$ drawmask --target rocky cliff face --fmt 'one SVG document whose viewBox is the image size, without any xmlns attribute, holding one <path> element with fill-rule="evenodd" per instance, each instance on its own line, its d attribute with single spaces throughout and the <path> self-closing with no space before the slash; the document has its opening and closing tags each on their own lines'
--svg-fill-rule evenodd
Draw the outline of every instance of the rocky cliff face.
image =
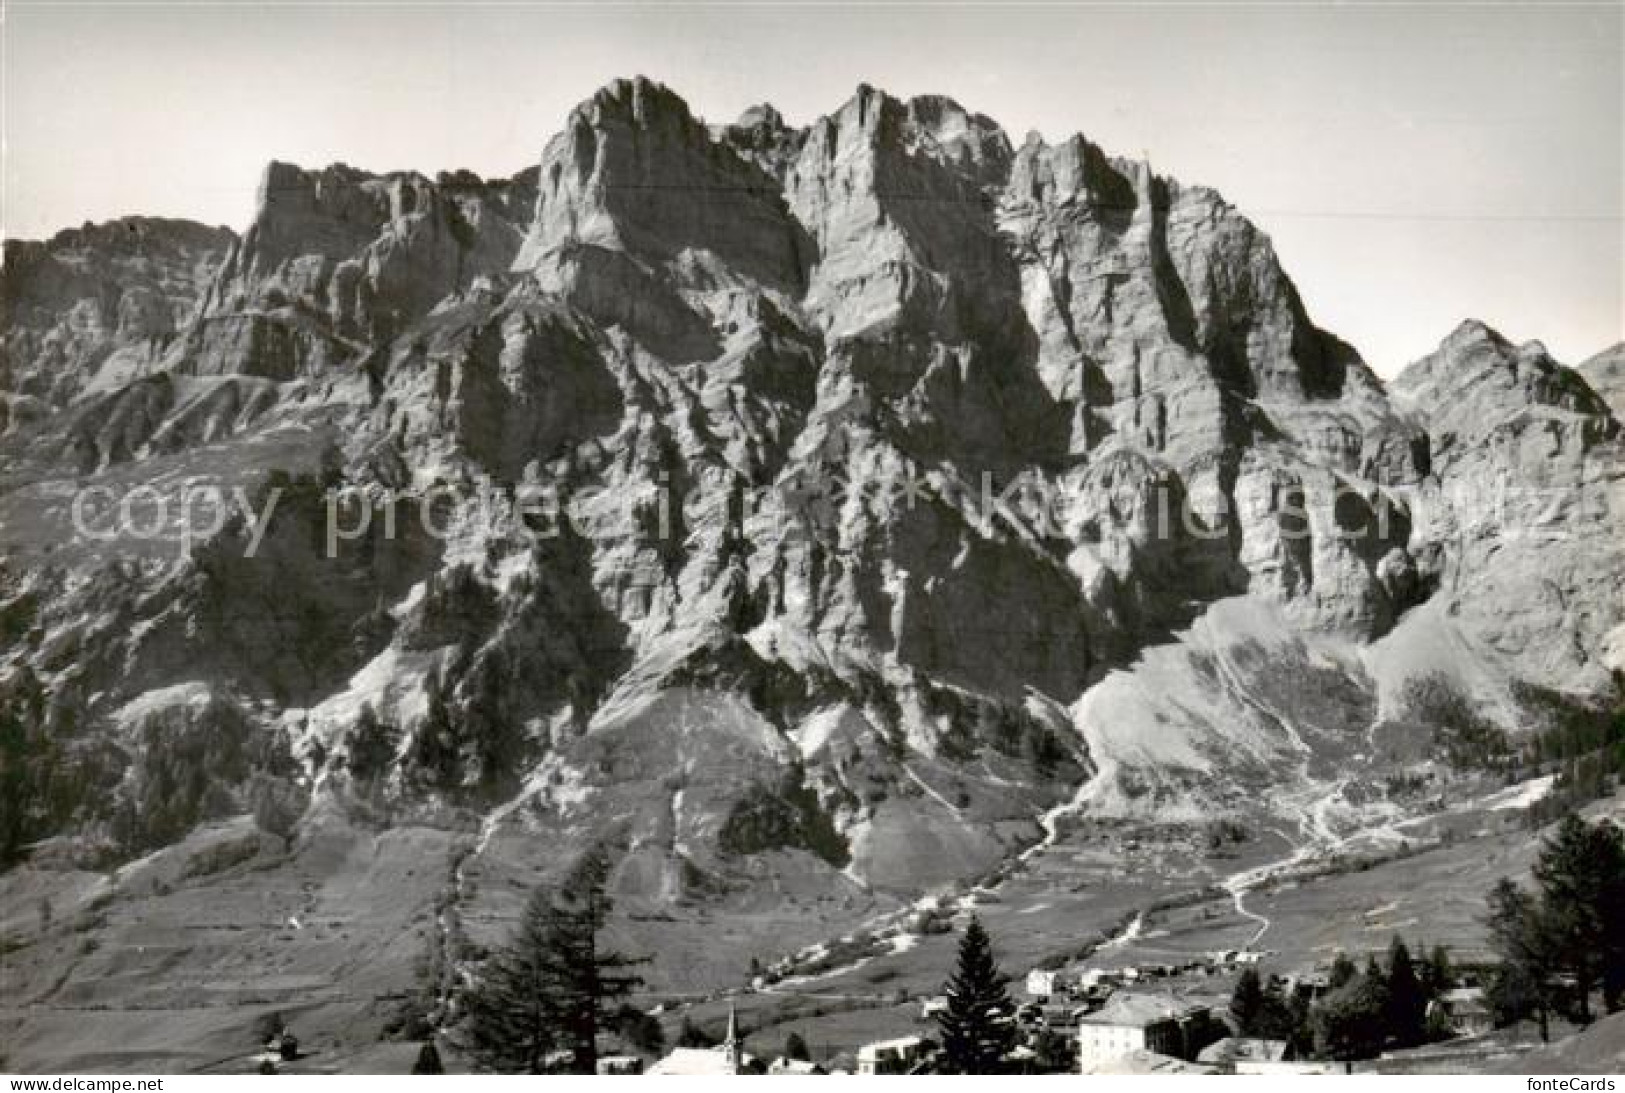
<svg viewBox="0 0 1625 1093">
<path fill-rule="evenodd" d="M 66 406 L 89 391 L 114 389 L 130 381 L 163 355 L 173 338 L 190 324 L 223 256 L 235 238 L 229 230 L 180 221 L 135 217 L 66 231 L 43 243 L 7 240 L 4 257 L 5 277 L 0 283 L 0 312 L 5 318 L 0 337 L 0 433 Z"/>
<path fill-rule="evenodd" d="M 1603 351 L 1577 366 L 1576 370 L 1582 375 L 1595 391 L 1607 401 L 1618 419 L 1625 415 L 1625 343 L 1620 343 Z"/>
<path fill-rule="evenodd" d="M 1453 648 L 1468 689 L 1512 718 L 1501 676 L 1592 698 L 1608 690 L 1620 631 L 1620 424 L 1591 386 L 1544 354 L 1469 323 L 1387 391 L 1349 346 L 1314 325 L 1264 234 L 1213 191 L 1178 183 L 1079 138 L 1014 146 L 994 122 L 939 96 L 900 101 L 870 87 L 803 129 L 762 106 L 729 125 L 704 125 L 670 89 L 638 79 L 613 83 L 576 109 L 535 170 L 503 182 L 270 166 L 254 222 L 239 239 L 193 227 L 133 264 L 63 238 L 7 261 L 7 388 L 36 392 L 7 432 L 0 668 L 26 769 L 54 771 L 48 787 L 8 802 L 9 857 L 105 866 L 248 810 L 299 854 L 419 833 L 455 860 L 441 904 L 486 922 L 573 845 L 611 837 L 628 927 L 681 932 L 709 916 L 776 925 L 786 946 L 914 892 L 984 873 L 1070 818 L 1299 819 L 1291 788 L 1336 783 L 1340 764 L 1377 761 L 1364 742 L 1432 648 Z M 74 485 L 148 489 L 136 516 L 203 485 L 239 499 L 236 512 L 188 542 L 174 521 L 88 538 L 69 522 Z M 1549 493 L 1493 511 L 1475 507 L 1492 479 L 1539 485 Z M 671 985 L 711 977 L 674 944 L 654 974 Z M 1548 511 L 1567 538 L 1560 546 L 1508 545 Z M 216 722 L 233 744 L 228 762 L 190 744 Z M 193 787 L 175 813 L 148 815 L 169 784 Z M 157 338 L 117 377 L 104 360 Z"/>
<path fill-rule="evenodd" d="M 488 183 L 468 173 L 443 174 L 434 182 L 412 173 L 376 176 L 338 164 L 316 173 L 273 162 L 262 177 L 256 219 L 227 257 L 207 296 L 204 315 L 176 364 L 194 374 L 251 374 L 282 381 L 351 363 L 373 345 L 390 340 L 448 296 L 463 291 L 481 277 L 506 271 L 513 259 L 533 197 L 533 172 L 515 179 Z"/>
<path fill-rule="evenodd" d="M 1515 346 L 1482 324 L 1468 321 L 1447 337 L 1436 352 L 1410 366 L 1392 385 L 1396 401 L 1420 411 L 1428 422 L 1437 474 L 1424 484 L 1413 505 L 1417 537 L 1429 542 L 1440 593 L 1436 598 L 1470 633 L 1516 665 L 1519 675 L 1574 690 L 1605 690 L 1622 663 L 1609 635 L 1618 627 L 1624 590 L 1625 540 L 1618 532 L 1625 485 L 1621 465 L 1621 425 L 1609 407 L 1578 372 L 1555 362 L 1538 342 Z"/>
</svg>

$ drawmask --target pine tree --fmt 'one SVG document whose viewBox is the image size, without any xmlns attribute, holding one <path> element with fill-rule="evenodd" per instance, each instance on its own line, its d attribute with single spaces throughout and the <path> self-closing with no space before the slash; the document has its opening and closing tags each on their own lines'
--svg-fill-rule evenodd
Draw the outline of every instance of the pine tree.
<svg viewBox="0 0 1625 1093">
<path fill-rule="evenodd" d="M 1370 953 L 1368 957 L 1363 974 L 1366 978 L 1379 983 L 1385 982 L 1385 975 L 1380 962 L 1375 953 Z"/>
<path fill-rule="evenodd" d="M 1455 974 L 1447 949 L 1442 945 L 1436 945 L 1429 956 L 1422 973 L 1423 987 L 1430 1001 L 1438 999 L 1454 987 Z"/>
<path fill-rule="evenodd" d="M 1238 1036 L 1291 1040 L 1298 1022 L 1288 1001 L 1276 983 L 1265 984 L 1257 970 L 1250 967 L 1244 970 L 1234 989 L 1230 1005 L 1230 1013 Z"/>
<path fill-rule="evenodd" d="M 356 721 L 347 734 L 348 768 L 353 778 L 362 783 L 372 783 L 388 770 L 394 759 L 399 737 L 393 727 L 385 724 L 379 719 L 371 703 L 364 703 L 359 712 Z"/>
<path fill-rule="evenodd" d="M 1549 1040 L 1549 1020 L 1552 1003 L 1550 985 L 1553 963 L 1550 935 L 1542 909 L 1536 900 L 1509 879 L 1502 878 L 1488 896 L 1489 912 L 1485 922 L 1488 929 L 1490 945 L 1502 960 L 1488 992 L 1488 1000 L 1499 1024 L 1505 1025 L 1532 1015 L 1538 1020 L 1543 1041 Z"/>
<path fill-rule="evenodd" d="M 1625 928 L 1620 908 L 1625 906 L 1625 847 L 1619 829 L 1605 819 L 1592 826 L 1572 812 L 1560 824 L 1555 835 L 1544 843 L 1533 869 L 1541 894 L 1542 914 L 1548 934 L 1551 955 L 1557 968 L 1575 977 L 1581 1020 L 1590 1019 L 1589 997 L 1593 989 L 1602 985 L 1611 1003 L 1617 999 L 1621 986 L 1625 986 Z"/>
<path fill-rule="evenodd" d="M 1353 1060 L 1372 1057 L 1381 1051 L 1384 1038 L 1384 1013 L 1387 994 L 1380 968 L 1375 968 L 1373 959 L 1365 974 L 1359 974 L 1336 990 L 1329 993 L 1315 1008 L 1313 1020 L 1317 1050 L 1325 1057 L 1351 1064 Z"/>
<path fill-rule="evenodd" d="M 415 1075 L 439 1075 L 444 1073 L 443 1065 L 437 1048 L 432 1040 L 423 1044 L 410 1072 Z"/>
<path fill-rule="evenodd" d="M 1265 984 L 1263 1007 L 1258 1019 L 1256 1036 L 1291 1042 L 1299 1025 L 1299 1019 L 1295 1016 L 1292 1005 L 1277 982 L 1271 980 Z"/>
<path fill-rule="evenodd" d="M 1345 953 L 1339 952 L 1335 958 L 1328 975 L 1328 991 L 1335 991 L 1353 981 L 1358 976 L 1358 971 L 1354 963 Z"/>
<path fill-rule="evenodd" d="M 1265 993 L 1261 979 L 1256 969 L 1250 967 L 1244 970 L 1234 989 L 1229 1009 L 1238 1035 L 1246 1037 L 1259 1035 L 1265 1004 Z"/>
<path fill-rule="evenodd" d="M 1391 942 L 1386 983 L 1388 1030 L 1400 1047 L 1412 1047 L 1424 1042 L 1428 999 L 1408 949 L 1401 938 L 1396 935 Z"/>
<path fill-rule="evenodd" d="M 605 891 L 611 866 L 603 847 L 594 847 L 577 863 L 565 881 L 554 909 L 554 943 L 561 962 L 559 1009 L 565 1045 L 573 1051 L 573 1072 L 592 1075 L 596 1069 L 596 1040 L 599 1029 L 613 1026 L 615 1004 L 629 995 L 643 980 L 624 970 L 640 962 L 617 952 L 600 950 L 597 937 L 605 927 L 612 904 Z"/>
<path fill-rule="evenodd" d="M 810 1061 L 810 1054 L 807 1044 L 799 1032 L 792 1031 L 787 1035 L 783 1051 L 784 1057 L 791 1060 L 802 1061 Z"/>
<path fill-rule="evenodd" d="M 613 1004 L 629 995 L 641 980 L 623 970 L 636 962 L 618 953 L 601 951 L 597 942 L 612 905 L 605 891 L 609 870 L 608 854 L 596 846 L 578 861 L 557 891 L 537 890 L 529 901 L 513 940 L 485 963 L 475 987 L 466 997 L 468 1051 L 480 1069 L 499 1072 L 543 1073 L 549 1055 L 556 1050 L 570 1052 L 572 1072 L 591 1074 L 596 1070 L 596 1037 L 600 1028 L 613 1027 L 616 1011 Z"/>
<path fill-rule="evenodd" d="M 551 931 L 552 908 L 548 894 L 540 888 L 530 896 L 512 940 L 483 964 L 473 987 L 464 995 L 465 1049 L 479 1070 L 499 1073 L 544 1073 L 547 1057 L 558 1043 L 557 970 Z"/>
<path fill-rule="evenodd" d="M 945 1070 L 950 1073 L 989 1074 L 1000 1072 L 1005 1057 L 1015 1044 L 1014 1007 L 1007 990 L 1008 978 L 997 967 L 988 936 L 977 917 L 972 917 L 959 946 L 957 969 L 945 984 L 946 1008 L 935 1016 L 942 1031 Z"/>
<path fill-rule="evenodd" d="M 47 731 L 44 692 L 31 670 L 24 666 L 11 680 L 7 691 L 0 691 L 0 869 L 17 862 L 28 843 L 44 833 L 52 810 L 48 790 L 60 758 L 51 733 Z"/>
<path fill-rule="evenodd" d="M 1313 1052 L 1315 1035 L 1312 1013 L 1312 990 L 1301 983 L 1284 1001 L 1285 1018 L 1283 1024 L 1284 1036 L 1294 1057 L 1307 1057 Z"/>
<path fill-rule="evenodd" d="M 1531 968 L 1523 964 L 1503 962 L 1497 968 L 1488 985 L 1485 998 L 1497 1026 L 1505 1027 L 1530 1017 L 1537 1021 L 1542 1042 L 1550 1043 L 1551 994 L 1547 983 L 1537 977 Z"/>
<path fill-rule="evenodd" d="M 440 792 L 451 793 L 459 787 L 462 779 L 462 759 L 459 735 L 451 713 L 450 698 L 452 688 L 438 670 L 431 670 L 423 684 L 426 700 L 426 712 L 414 735 L 409 754 L 409 763 L 425 787 Z"/>
</svg>

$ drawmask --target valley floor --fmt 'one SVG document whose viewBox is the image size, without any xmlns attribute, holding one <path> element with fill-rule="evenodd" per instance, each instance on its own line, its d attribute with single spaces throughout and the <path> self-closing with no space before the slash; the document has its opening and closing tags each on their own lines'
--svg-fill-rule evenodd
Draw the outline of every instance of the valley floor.
<svg viewBox="0 0 1625 1093">
<path fill-rule="evenodd" d="M 626 924 L 642 943 L 661 938 L 739 962 L 754 953 L 766 960 L 819 943 L 852 957 L 809 974 L 659 997 L 669 1042 L 684 1020 L 717 1032 L 734 1006 L 755 1053 L 774 1055 L 794 1030 L 824 1059 L 878 1039 L 931 1031 L 921 1016 L 921 999 L 937 994 L 953 959 L 956 933 L 913 933 L 922 907 L 939 907 L 939 917 L 979 914 L 1018 990 L 1027 969 L 1039 966 L 1116 967 L 1187 963 L 1208 953 L 1257 947 L 1266 970 L 1286 973 L 1325 964 L 1337 949 L 1357 954 L 1384 949 L 1395 932 L 1417 945 L 1446 944 L 1461 963 L 1481 957 L 1483 895 L 1498 877 L 1526 872 L 1538 841 L 1516 810 L 1489 798 L 1450 813 L 1450 836 L 1440 842 L 1439 820 L 1400 832 L 1355 831 L 1308 851 L 1264 833 L 1216 856 L 1157 832 L 1079 824 L 983 884 L 908 904 L 875 901 L 833 910 L 849 929 L 844 948 L 829 936 L 830 924 L 792 911 L 717 916 L 700 910 L 662 923 Z M 0 1030 L 8 1068 L 27 1072 L 194 1071 L 247 1068 L 256 1017 L 276 1009 L 298 1029 L 308 1054 L 300 1069 L 340 1072 L 406 1069 L 413 1046 L 381 1041 L 380 1033 L 432 941 L 459 834 L 400 827 L 383 833 L 333 829 L 291 852 L 244 820 L 198 832 L 180 845 L 107 875 L 15 869 L 0 888 L 0 931 L 7 939 Z M 1222 1005 L 1232 989 L 1234 973 L 1188 973 L 1159 984 Z M 1625 814 L 1625 798 L 1615 796 L 1592 811 Z"/>
</svg>

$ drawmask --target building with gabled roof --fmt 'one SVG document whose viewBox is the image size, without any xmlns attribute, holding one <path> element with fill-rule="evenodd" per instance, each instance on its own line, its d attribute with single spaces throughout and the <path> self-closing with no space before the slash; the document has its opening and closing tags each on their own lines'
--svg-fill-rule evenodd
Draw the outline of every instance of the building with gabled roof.
<svg viewBox="0 0 1625 1093">
<path fill-rule="evenodd" d="M 1080 1066 L 1086 1074 L 1100 1064 L 1135 1053 L 1149 1053 L 1183 1059 L 1192 1052 L 1193 1026 L 1207 1026 L 1210 1009 L 1207 1005 L 1182 1001 L 1170 995 L 1123 991 L 1116 993 L 1100 1009 L 1080 1016 L 1078 1028 Z"/>
<path fill-rule="evenodd" d="M 655 1075 L 725 1076 L 752 1072 L 757 1069 L 755 1058 L 744 1052 L 742 1041 L 738 1035 L 737 1018 L 734 1006 L 730 1004 L 727 1029 L 723 1042 L 714 1048 L 677 1048 L 652 1066 L 646 1073 Z"/>
</svg>

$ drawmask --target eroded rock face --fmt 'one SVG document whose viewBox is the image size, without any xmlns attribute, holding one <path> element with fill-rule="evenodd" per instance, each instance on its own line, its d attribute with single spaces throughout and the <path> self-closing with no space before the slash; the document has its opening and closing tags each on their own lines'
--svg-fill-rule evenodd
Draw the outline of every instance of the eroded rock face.
<svg viewBox="0 0 1625 1093">
<path fill-rule="evenodd" d="M 202 665 L 311 787 L 306 830 L 353 822 L 482 827 L 469 870 L 529 883 L 591 837 L 623 845 L 622 896 L 634 913 L 679 904 L 758 914 L 776 893 L 836 890 L 855 909 L 884 882 L 909 890 L 981 873 L 1041 834 L 1036 819 L 1071 799 L 1107 815 L 1277 809 L 1269 782 L 1315 779 L 1361 748 L 1388 682 L 1366 663 L 1424 613 L 1495 670 L 1583 694 L 1607 687 L 1605 648 L 1620 626 L 1619 425 L 1593 389 L 1541 351 L 1466 325 L 1387 392 L 1348 345 L 1314 326 L 1264 234 L 1212 191 L 1177 183 L 1079 138 L 1013 144 L 994 122 L 939 96 L 900 101 L 870 87 L 802 129 L 765 107 L 708 127 L 668 88 L 637 79 L 612 84 L 576 109 L 535 170 L 505 182 L 271 165 L 254 222 L 209 274 L 135 375 L 92 385 L 91 349 L 75 348 L 41 418 L 0 451 L 28 471 L 0 499 L 0 528 L 23 530 L 0 585 L 0 672 L 35 672 L 91 741 L 141 692 L 191 679 Z M 284 500 L 258 558 L 244 559 L 252 512 L 197 544 L 78 540 L 63 530 L 74 479 L 171 496 L 199 481 Z M 10 272 L 6 294 L 31 303 L 26 376 L 35 377 L 84 304 L 44 259 Z M 1472 506 L 1509 473 L 1550 491 L 1493 513 Z M 1567 540 L 1513 546 L 1511 528 L 1552 511 Z M 323 551 L 324 490 L 344 488 L 341 542 Z M 107 835 L 109 817 L 89 814 L 38 832 Z M 1317 711 L 1302 681 L 1336 701 Z"/>
<path fill-rule="evenodd" d="M 1620 343 L 1590 358 L 1577 366 L 1576 370 L 1600 396 L 1608 402 L 1617 419 L 1625 420 L 1625 343 Z"/>
<path fill-rule="evenodd" d="M 70 402 L 88 389 L 108 390 L 123 385 L 161 357 L 176 334 L 187 326 L 235 235 L 226 228 L 212 228 L 186 221 L 133 217 L 62 232 L 45 243 L 7 240 L 0 284 L 0 406 L 0 433 Z"/>
<path fill-rule="evenodd" d="M 571 113 L 565 131 L 551 141 L 542 157 L 534 215 L 518 269 L 534 268 L 562 248 L 596 248 L 662 264 L 679 262 L 688 252 L 702 251 L 740 278 L 767 287 L 796 292 L 807 256 L 788 216 L 776 181 L 712 135 L 674 92 L 646 80 L 616 81 Z"/>
<path fill-rule="evenodd" d="M 1607 404 L 1576 371 L 1556 363 L 1538 341 L 1516 346 L 1480 322 L 1466 321 L 1434 353 L 1410 366 L 1396 380 L 1392 389 L 1402 403 L 1417 407 L 1427 415 L 1434 459 L 1441 469 L 1483 458 L 1487 447 L 1532 467 L 1567 454 L 1578 458 L 1597 445 L 1616 437 L 1620 429 Z M 1536 445 L 1521 454 L 1507 451 L 1532 442 Z"/>
<path fill-rule="evenodd" d="M 1466 628 L 1532 677 L 1576 691 L 1607 689 L 1614 666 L 1606 658 L 1607 637 L 1625 614 L 1625 539 L 1619 532 L 1625 488 L 1620 421 L 1579 373 L 1554 361 L 1537 341 L 1517 347 L 1483 324 L 1468 321 L 1443 341 L 1436 352 L 1410 366 L 1392 385 L 1396 399 L 1426 415 L 1436 472 L 1415 496 L 1416 539 L 1439 545 L 1429 565 L 1453 609 L 1466 617 Z"/>
<path fill-rule="evenodd" d="M 175 368 L 201 375 L 241 373 L 281 380 L 318 373 L 359 359 L 373 345 L 388 340 L 424 316 L 442 300 L 471 286 L 478 278 L 507 270 L 517 251 L 534 192 L 533 174 L 488 183 L 468 173 L 444 174 L 434 181 L 410 172 L 377 176 L 338 164 L 316 173 L 273 162 L 262 177 L 256 219 L 227 257 L 210 290 L 202 318 L 174 360 Z"/>
</svg>

